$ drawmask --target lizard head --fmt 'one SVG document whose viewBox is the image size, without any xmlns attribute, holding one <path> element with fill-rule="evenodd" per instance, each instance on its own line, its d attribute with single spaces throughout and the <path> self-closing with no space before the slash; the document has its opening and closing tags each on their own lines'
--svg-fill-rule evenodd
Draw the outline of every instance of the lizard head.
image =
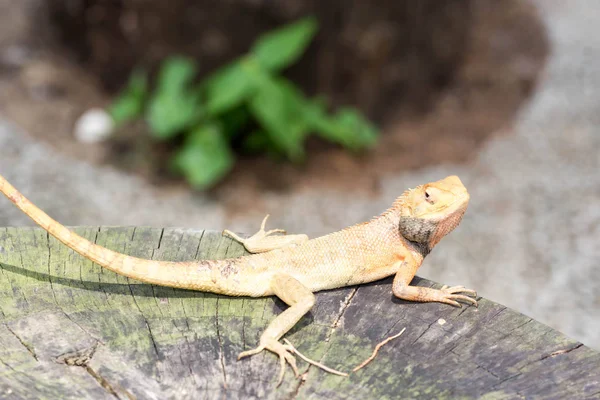
<svg viewBox="0 0 600 400">
<path fill-rule="evenodd" d="M 399 230 L 402 236 L 411 241 L 426 245 L 428 250 L 432 249 L 444 236 L 458 226 L 466 210 L 469 200 L 469 194 L 459 178 L 455 176 L 450 176 L 441 180 L 422 185 L 407 191 L 396 201 L 395 208 L 399 211 L 400 217 Z"/>
</svg>

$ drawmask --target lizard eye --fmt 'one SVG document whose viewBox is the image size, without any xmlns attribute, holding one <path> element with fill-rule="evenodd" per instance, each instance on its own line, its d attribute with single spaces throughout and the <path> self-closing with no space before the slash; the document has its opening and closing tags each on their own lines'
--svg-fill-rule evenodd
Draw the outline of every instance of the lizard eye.
<svg viewBox="0 0 600 400">
<path fill-rule="evenodd" d="M 434 202 L 430 193 L 426 190 L 425 193 L 425 197 L 426 201 L 430 203 L 431 204 L 435 203 Z"/>
</svg>

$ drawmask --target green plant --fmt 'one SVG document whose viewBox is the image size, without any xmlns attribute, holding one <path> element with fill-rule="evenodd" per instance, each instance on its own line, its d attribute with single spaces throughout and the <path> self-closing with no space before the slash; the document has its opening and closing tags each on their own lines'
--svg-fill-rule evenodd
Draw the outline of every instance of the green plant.
<svg viewBox="0 0 600 400">
<path fill-rule="evenodd" d="M 134 71 L 127 86 L 108 110 L 118 125 L 144 115 L 152 135 L 158 140 L 170 140 L 182 135 L 181 146 L 173 156 L 173 166 L 196 188 L 206 188 L 212 186 L 226 175 L 236 162 L 231 143 L 239 144 L 242 150 L 267 153 L 282 156 L 294 162 L 302 161 L 305 156 L 304 142 L 311 132 L 354 151 L 372 146 L 376 140 L 377 132 L 373 125 L 354 108 L 342 108 L 334 114 L 328 114 L 326 104 L 321 98 L 309 99 L 291 82 L 280 75 L 281 71 L 299 59 L 317 32 L 317 21 L 313 18 L 306 18 L 263 35 L 255 43 L 248 53 L 195 84 L 197 68 L 195 61 L 181 57 L 169 57 L 161 66 L 154 90 L 149 92 L 146 74 L 140 71 Z"/>
</svg>

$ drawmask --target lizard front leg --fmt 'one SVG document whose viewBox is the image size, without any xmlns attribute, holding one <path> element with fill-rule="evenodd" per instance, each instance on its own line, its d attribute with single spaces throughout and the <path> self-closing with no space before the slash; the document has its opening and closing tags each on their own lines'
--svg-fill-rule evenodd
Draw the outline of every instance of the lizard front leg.
<svg viewBox="0 0 600 400">
<path fill-rule="evenodd" d="M 307 287 L 291 276 L 284 274 L 277 274 L 272 278 L 271 287 L 275 295 L 290 306 L 273 320 L 261 336 L 259 346 L 253 350 L 245 351 L 239 354 L 238 359 L 256 354 L 266 349 L 278 355 L 280 360 L 280 371 L 278 381 L 278 386 L 282 381 L 286 362 L 290 365 L 297 377 L 298 371 L 295 358 L 292 354 L 289 347 L 279 342 L 279 339 L 286 333 L 312 308 L 315 303 L 315 296 Z"/>
<path fill-rule="evenodd" d="M 394 295 L 399 298 L 406 300 L 422 302 L 439 302 L 452 305 L 457 307 L 461 307 L 459 301 L 469 303 L 477 306 L 477 301 L 469 296 L 477 296 L 476 292 L 470 289 L 467 289 L 462 286 L 449 287 L 445 285 L 440 289 L 426 288 L 428 287 L 408 286 L 413 279 L 420 264 L 415 261 L 410 257 L 400 262 L 400 267 L 394 278 L 392 289 Z"/>
<path fill-rule="evenodd" d="M 265 231 L 265 226 L 269 215 L 266 215 L 262 222 L 260 230 L 252 236 L 246 239 L 239 237 L 236 233 L 224 229 L 223 234 L 230 237 L 243 244 L 246 249 L 251 253 L 256 253 L 267 252 L 276 249 L 302 243 L 308 241 L 308 235 L 302 234 L 270 236 L 275 233 L 287 233 L 282 229 L 276 229 Z"/>
</svg>

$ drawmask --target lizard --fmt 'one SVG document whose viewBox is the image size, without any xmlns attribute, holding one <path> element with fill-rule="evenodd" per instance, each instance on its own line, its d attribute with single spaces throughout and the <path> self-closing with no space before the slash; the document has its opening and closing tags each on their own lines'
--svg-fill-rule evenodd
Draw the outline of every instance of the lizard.
<svg viewBox="0 0 600 400">
<path fill-rule="evenodd" d="M 477 306 L 476 292 L 461 286 L 444 286 L 440 289 L 409 285 L 424 259 L 443 237 L 458 226 L 467 208 L 470 195 L 458 176 L 451 176 L 407 190 L 395 199 L 390 208 L 370 220 L 321 237 L 310 239 L 305 235 L 272 235 L 283 230 L 264 231 L 266 217 L 257 233 L 246 240 L 227 230 L 223 233 L 240 241 L 251 254 L 229 259 L 176 262 L 141 259 L 113 251 L 89 241 L 73 232 L 50 217 L 31 202 L 0 175 L 0 191 L 36 223 L 71 249 L 101 266 L 118 274 L 150 284 L 215 293 L 224 295 L 253 297 L 276 296 L 289 306 L 272 321 L 262 333 L 257 347 L 240 353 L 238 359 L 268 350 L 279 357 L 280 367 L 278 386 L 282 381 L 287 363 L 295 375 L 299 375 L 291 345 L 284 345 L 279 341 L 315 304 L 315 292 L 376 281 L 393 275 L 392 292 L 397 298 L 419 302 L 439 302 L 461 308 L 461 302 Z"/>
</svg>

